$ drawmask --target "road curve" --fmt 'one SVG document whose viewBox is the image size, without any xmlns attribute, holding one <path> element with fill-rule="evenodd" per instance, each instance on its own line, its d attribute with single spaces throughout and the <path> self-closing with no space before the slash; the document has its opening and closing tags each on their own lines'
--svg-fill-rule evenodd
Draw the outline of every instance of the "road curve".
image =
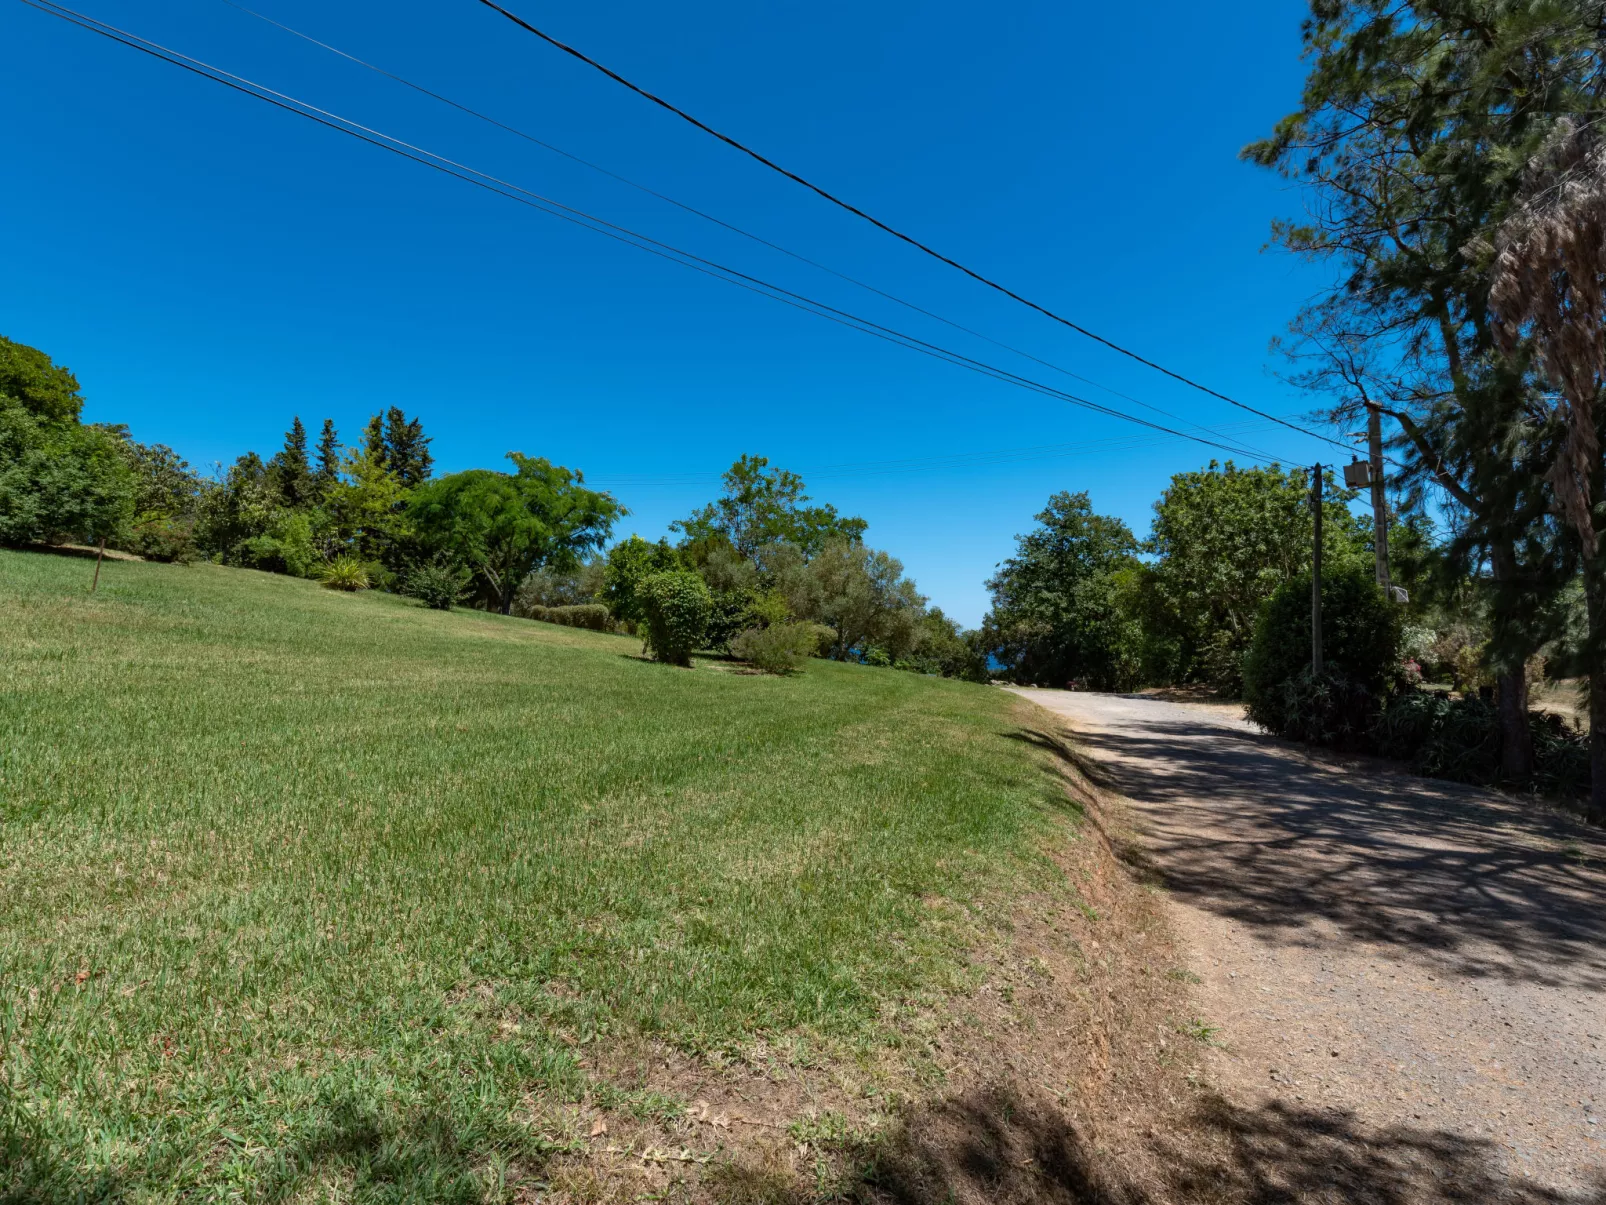
<svg viewBox="0 0 1606 1205">
<path fill-rule="evenodd" d="M 1492 792 L 1411 776 L 1380 763 L 1318 756 L 1262 735 L 1229 708 L 1114 695 L 1023 689 L 1018 692 L 1065 720 L 1110 786 L 1129 800 L 1142 845 L 1132 856 L 1160 875 L 1173 900 L 1175 924 L 1193 952 L 1201 1019 L 1220 1028 L 1208 1065 L 1225 1093 L 1251 1106 L 1341 1117 L 1366 1145 L 1405 1135 L 1436 1152 L 1452 1145 L 1497 1171 L 1508 1195 L 1525 1200 L 1606 1200 L 1606 835 L 1546 808 Z"/>
</svg>

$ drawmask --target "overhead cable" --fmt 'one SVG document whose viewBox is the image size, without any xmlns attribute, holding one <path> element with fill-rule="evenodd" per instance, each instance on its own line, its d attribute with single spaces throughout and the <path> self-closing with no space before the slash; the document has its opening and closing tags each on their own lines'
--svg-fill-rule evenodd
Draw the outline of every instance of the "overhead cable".
<svg viewBox="0 0 1606 1205">
<path fill-rule="evenodd" d="M 1290 422 L 1231 397 L 1152 360 L 1089 329 L 948 256 L 781 165 L 738 140 L 706 124 L 688 112 L 635 83 L 600 62 L 542 30 L 492 0 L 478 0 L 482 4 L 561 51 L 585 63 L 631 91 L 848 212 L 978 282 L 1116 352 L 1214 398 L 1315 439 L 1343 447 L 1340 441 Z"/>
<path fill-rule="evenodd" d="M 1234 453 L 1262 459 L 1254 450 L 1181 431 L 1111 408 L 910 335 L 654 239 L 485 173 L 143 38 L 49 0 L 19 0 L 26 5 L 266 103 L 547 214 L 725 282 L 951 364 L 1133 424 Z"/>
<path fill-rule="evenodd" d="M 1200 425 L 1164 409 L 1124 393 L 978 331 L 743 228 L 575 154 L 501 120 L 397 74 L 266 15 L 236 0 L 221 0 L 230 7 L 458 111 L 717 226 L 947 326 L 1144 409 L 1208 433 L 1218 433 L 1215 428 Z"/>
</svg>

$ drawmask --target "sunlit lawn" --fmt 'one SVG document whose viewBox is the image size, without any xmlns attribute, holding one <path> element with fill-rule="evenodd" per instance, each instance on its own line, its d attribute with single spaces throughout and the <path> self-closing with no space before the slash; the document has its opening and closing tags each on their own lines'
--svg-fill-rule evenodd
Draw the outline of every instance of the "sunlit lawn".
<svg viewBox="0 0 1606 1205">
<path fill-rule="evenodd" d="M 1035 851 L 1053 818 L 1053 793 L 1030 746 L 1010 739 L 1017 700 L 985 688 L 818 661 L 791 680 L 748 675 L 715 661 L 686 672 L 641 661 L 637 642 L 469 612 L 435 613 L 392 595 L 337 595 L 303 581 L 208 566 L 108 564 L 92 599 L 86 561 L 0 550 L 0 1198 L 302 1196 L 334 1173 L 356 1198 L 469 1199 L 495 1190 L 496 1169 L 573 1141 L 549 1122 L 553 1104 L 609 1091 L 586 1081 L 574 1051 L 621 1034 L 650 1034 L 705 1053 L 801 1037 L 833 1049 L 872 1049 L 895 1033 L 898 1006 L 958 982 L 968 929 L 922 899 L 994 892 L 1045 867 Z"/>
</svg>

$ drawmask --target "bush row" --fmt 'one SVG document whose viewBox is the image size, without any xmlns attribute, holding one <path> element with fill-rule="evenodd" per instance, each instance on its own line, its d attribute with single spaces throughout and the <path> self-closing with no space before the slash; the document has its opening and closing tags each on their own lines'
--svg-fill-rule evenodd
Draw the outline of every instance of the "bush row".
<svg viewBox="0 0 1606 1205">
<path fill-rule="evenodd" d="M 551 606 L 530 605 L 520 610 L 523 617 L 538 621 L 602 632 L 612 633 L 618 631 L 618 626 L 607 606 L 600 604 L 581 604 L 577 605 Z"/>
</svg>

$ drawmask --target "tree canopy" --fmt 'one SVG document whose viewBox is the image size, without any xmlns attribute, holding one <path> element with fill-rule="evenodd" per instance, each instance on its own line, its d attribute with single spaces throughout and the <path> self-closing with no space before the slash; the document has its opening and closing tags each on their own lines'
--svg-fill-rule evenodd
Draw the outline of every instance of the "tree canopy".
<svg viewBox="0 0 1606 1205">
<path fill-rule="evenodd" d="M 430 481 L 412 492 L 406 512 L 424 548 L 458 560 L 475 573 L 478 582 L 502 613 L 509 613 L 517 588 L 531 571 L 540 567 L 566 568 L 577 563 L 581 551 L 602 546 L 617 518 L 626 513 L 611 495 L 585 488 L 581 474 L 517 452 L 507 454 L 517 471 L 469 470 Z"/>
</svg>

